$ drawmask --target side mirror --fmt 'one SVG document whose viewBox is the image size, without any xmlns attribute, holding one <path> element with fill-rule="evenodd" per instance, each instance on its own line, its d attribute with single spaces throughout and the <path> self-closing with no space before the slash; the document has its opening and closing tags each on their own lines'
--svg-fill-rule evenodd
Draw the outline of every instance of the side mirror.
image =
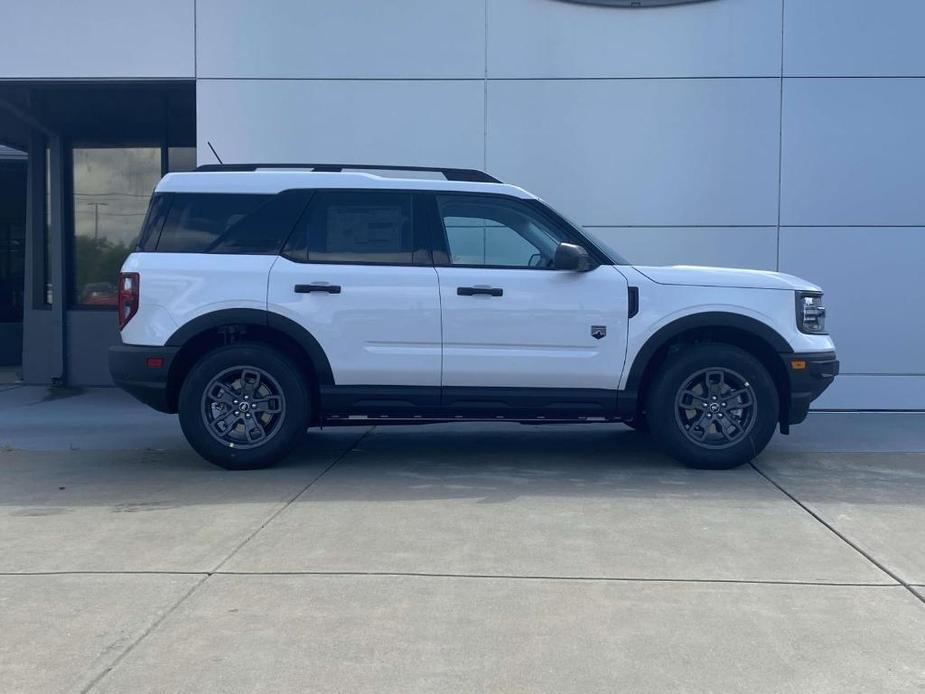
<svg viewBox="0 0 925 694">
<path fill-rule="evenodd" d="M 566 243 L 564 242 L 559 244 L 556 250 L 554 258 L 554 269 L 581 272 L 585 272 L 591 269 L 591 259 L 586 249 L 576 244 Z"/>
</svg>

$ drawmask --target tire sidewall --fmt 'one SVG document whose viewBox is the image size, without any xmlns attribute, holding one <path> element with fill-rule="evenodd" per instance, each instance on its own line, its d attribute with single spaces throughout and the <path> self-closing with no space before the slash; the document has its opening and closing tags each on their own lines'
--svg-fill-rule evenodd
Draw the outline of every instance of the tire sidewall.
<svg viewBox="0 0 925 694">
<path fill-rule="evenodd" d="M 754 356 L 735 346 L 710 343 L 704 343 L 685 348 L 667 359 L 650 390 L 647 405 L 647 416 L 653 436 L 671 456 L 692 467 L 708 469 L 725 469 L 735 467 L 750 461 L 762 451 L 770 440 L 778 423 L 779 411 L 779 399 L 776 387 L 766 368 Z M 757 404 L 754 424 L 749 432 L 742 440 L 727 448 L 712 449 L 699 446 L 688 439 L 678 424 L 675 413 L 675 397 L 680 386 L 697 371 L 714 367 L 732 369 L 747 379 L 753 390 Z"/>
<path fill-rule="evenodd" d="M 181 428 L 191 446 L 205 459 L 224 468 L 237 470 L 261 468 L 274 464 L 287 455 L 304 435 L 309 421 L 310 399 L 305 377 L 288 357 L 268 346 L 244 343 L 220 347 L 204 355 L 190 370 L 182 385 L 178 403 L 178 411 Z M 223 444 L 212 436 L 207 429 L 201 413 L 203 392 L 214 377 L 224 370 L 236 366 L 253 366 L 264 370 L 276 380 L 284 394 L 286 406 L 278 429 L 274 436 L 264 444 L 251 449 L 236 449 Z"/>
</svg>

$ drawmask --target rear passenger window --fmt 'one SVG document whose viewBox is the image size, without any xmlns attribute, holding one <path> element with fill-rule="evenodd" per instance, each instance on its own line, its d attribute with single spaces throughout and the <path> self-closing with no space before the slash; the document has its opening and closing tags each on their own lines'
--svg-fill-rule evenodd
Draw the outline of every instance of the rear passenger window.
<svg viewBox="0 0 925 694">
<path fill-rule="evenodd" d="M 303 210 L 310 191 L 292 190 L 273 195 L 220 193 L 216 194 L 180 193 L 170 194 L 169 207 L 160 234 L 152 233 L 157 239 L 156 248 L 158 252 L 250 254 L 273 254 L 277 253 Z M 150 249 L 153 245 L 149 239 L 143 249 Z"/>
<path fill-rule="evenodd" d="M 414 250 L 412 224 L 412 208 L 411 195 L 406 193 L 374 192 L 320 192 L 315 195 L 294 236 L 290 255 L 304 260 L 306 244 L 308 262 L 398 264 L 411 264 Z"/>
</svg>

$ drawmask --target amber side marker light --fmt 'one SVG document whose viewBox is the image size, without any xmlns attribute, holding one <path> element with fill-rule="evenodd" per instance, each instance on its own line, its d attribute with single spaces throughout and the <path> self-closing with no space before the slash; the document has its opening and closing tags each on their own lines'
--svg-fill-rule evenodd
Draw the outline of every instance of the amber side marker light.
<svg viewBox="0 0 925 694">
<path fill-rule="evenodd" d="M 795 359 L 790 361 L 792 369 L 797 370 L 802 370 L 806 369 L 807 362 L 804 360 Z"/>
</svg>

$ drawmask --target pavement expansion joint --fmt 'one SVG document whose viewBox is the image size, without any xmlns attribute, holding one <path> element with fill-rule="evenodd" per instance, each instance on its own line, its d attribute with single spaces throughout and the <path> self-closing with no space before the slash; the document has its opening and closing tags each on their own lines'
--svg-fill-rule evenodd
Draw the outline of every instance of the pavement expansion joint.
<svg viewBox="0 0 925 694">
<path fill-rule="evenodd" d="M 296 500 L 308 491 L 312 486 L 351 452 L 355 449 L 360 442 L 372 431 L 371 427 L 358 437 L 333 461 L 311 480 L 298 492 L 273 513 L 253 532 L 232 550 L 218 565 L 215 570 L 204 572 L 191 572 L 203 576 L 187 591 L 168 609 L 161 615 L 136 639 L 116 657 L 114 661 L 95 677 L 81 690 L 81 694 L 86 694 L 93 689 L 110 673 L 143 641 L 165 620 L 207 583 L 208 579 L 217 573 L 218 569 L 230 559 Z M 116 574 L 130 572 L 99 572 Z M 150 572 L 154 573 L 171 573 L 169 572 Z M 182 574 L 186 572 L 172 572 Z"/>
<path fill-rule="evenodd" d="M 371 427 L 365 431 L 358 437 L 338 456 L 318 474 L 280 507 L 268 516 L 260 526 L 240 543 L 223 559 L 219 563 L 211 573 L 215 573 L 240 551 L 244 547 L 276 518 L 286 510 L 292 504 L 305 494 L 324 476 L 347 456 L 372 432 L 375 427 Z"/>
<path fill-rule="evenodd" d="M 216 570 L 211 571 L 151 570 L 57 570 L 59 571 L 0 572 L 0 577 L 106 575 L 126 576 L 141 575 L 185 576 L 201 576 L 205 578 L 217 576 L 261 577 L 266 576 L 344 577 L 429 578 L 528 581 L 599 582 L 697 584 L 721 584 L 844 587 L 870 588 L 925 587 L 917 584 L 905 585 L 895 580 L 880 582 L 852 582 L 767 579 L 691 578 L 677 578 L 614 576 L 548 575 L 455 573 L 435 572 L 368 571 L 325 571 L 321 570 L 275 571 Z"/>
<path fill-rule="evenodd" d="M 913 589 L 913 586 L 883 564 L 862 548 L 839 531 L 819 514 L 795 496 L 754 463 L 748 463 L 757 473 L 811 516 L 818 522 L 873 565 L 903 587 L 914 597 L 925 604 L 925 597 Z"/>
</svg>

